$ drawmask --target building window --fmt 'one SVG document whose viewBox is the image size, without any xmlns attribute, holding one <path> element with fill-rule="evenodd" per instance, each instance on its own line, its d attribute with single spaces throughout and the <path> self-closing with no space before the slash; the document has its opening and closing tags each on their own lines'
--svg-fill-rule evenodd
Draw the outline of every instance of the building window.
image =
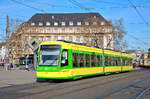
<svg viewBox="0 0 150 99">
<path fill-rule="evenodd" d="M 80 36 L 77 36 L 76 38 L 76 42 L 80 42 Z"/>
<path fill-rule="evenodd" d="M 73 22 L 69 22 L 69 25 L 72 26 L 73 26 Z"/>
<path fill-rule="evenodd" d="M 112 29 L 108 29 L 108 32 L 112 32 Z"/>
<path fill-rule="evenodd" d="M 96 25 L 97 23 L 98 22 L 93 22 L 93 25 Z"/>
<path fill-rule="evenodd" d="M 52 40 L 56 40 L 54 41 L 58 40 L 58 36 L 54 36 L 54 39 Z"/>
<path fill-rule="evenodd" d="M 39 32 L 42 33 L 45 31 L 42 29 L 41 28 Z"/>
<path fill-rule="evenodd" d="M 46 40 L 51 41 L 51 37 L 47 37 L 49 38 Z"/>
<path fill-rule="evenodd" d="M 111 38 L 110 40 L 110 36 L 106 36 L 107 43 L 110 42 Z"/>
<path fill-rule="evenodd" d="M 105 25 L 105 22 L 101 22 L 101 25 Z"/>
<path fill-rule="evenodd" d="M 58 26 L 58 22 L 54 22 L 54 26 Z"/>
<path fill-rule="evenodd" d="M 39 22 L 39 26 L 43 26 L 43 23 L 41 22 Z"/>
<path fill-rule="evenodd" d="M 65 40 L 65 36 L 63 36 L 62 35 L 61 40 Z"/>
<path fill-rule="evenodd" d="M 85 22 L 85 25 L 89 25 L 89 22 Z"/>
<path fill-rule="evenodd" d="M 52 19 L 54 19 L 54 16 L 52 16 Z"/>
<path fill-rule="evenodd" d="M 64 22 L 62 22 L 61 25 L 64 26 L 67 24 Z"/>
<path fill-rule="evenodd" d="M 81 25 L 81 22 L 77 22 L 77 25 Z"/>
<path fill-rule="evenodd" d="M 46 22 L 46 25 L 49 26 L 50 26 L 50 22 Z"/>
<path fill-rule="evenodd" d="M 35 23 L 31 23 L 31 26 L 35 26 Z"/>
<path fill-rule="evenodd" d="M 73 37 L 71 36 L 69 36 L 69 41 L 73 41 Z"/>
</svg>

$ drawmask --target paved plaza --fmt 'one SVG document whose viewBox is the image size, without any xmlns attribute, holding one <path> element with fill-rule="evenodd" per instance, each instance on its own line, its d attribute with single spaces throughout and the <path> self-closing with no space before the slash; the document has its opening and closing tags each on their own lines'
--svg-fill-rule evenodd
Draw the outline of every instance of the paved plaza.
<svg viewBox="0 0 150 99">
<path fill-rule="evenodd" d="M 31 83 L 35 82 L 35 71 L 29 71 L 16 69 L 8 70 L 6 71 L 5 69 L 1 68 L 0 69 L 0 87 L 12 86 L 13 85 L 24 84 Z"/>
<path fill-rule="evenodd" d="M 150 86 L 150 69 L 134 69 L 133 71 L 129 72 L 122 73 L 109 75 L 105 76 L 103 75 L 94 77 L 90 77 L 78 80 L 72 81 L 63 81 L 57 82 L 53 81 L 35 82 L 35 72 L 33 71 L 17 70 L 19 69 L 9 71 L 5 71 L 4 69 L 0 70 L 0 98 L 3 99 L 35 99 L 33 98 L 40 99 L 150 99 L 150 90 L 149 92 Z"/>
</svg>

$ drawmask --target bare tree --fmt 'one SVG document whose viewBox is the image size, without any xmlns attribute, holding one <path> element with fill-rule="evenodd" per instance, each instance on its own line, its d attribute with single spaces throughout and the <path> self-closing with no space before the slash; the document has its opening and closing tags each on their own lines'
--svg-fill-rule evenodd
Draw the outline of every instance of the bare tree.
<svg viewBox="0 0 150 99">
<path fill-rule="evenodd" d="M 83 29 L 85 30 L 83 30 L 87 39 L 86 44 L 90 46 L 95 46 L 101 48 L 103 48 L 105 46 L 106 48 L 106 45 L 110 45 L 111 43 L 110 41 L 112 40 L 113 28 L 110 23 L 106 21 L 102 21 L 101 19 L 94 17 L 92 18 L 87 19 L 89 20 L 84 21 L 89 23 L 89 25 L 83 25 Z M 108 42 L 104 42 L 104 36 L 108 36 L 111 35 L 111 37 L 110 37 Z M 108 43 L 106 44 L 104 45 L 104 43 Z"/>
<path fill-rule="evenodd" d="M 117 19 L 119 20 L 114 20 L 109 22 L 113 25 L 114 29 L 114 37 L 115 49 L 118 50 L 122 50 L 127 48 L 128 46 L 127 47 L 127 43 L 124 39 L 124 35 L 125 36 L 127 32 L 126 32 L 124 27 L 123 24 L 123 19 Z"/>
<path fill-rule="evenodd" d="M 6 44 L 6 49 L 7 49 L 6 53 L 7 57 L 6 55 L 7 60 L 9 60 L 9 62 L 13 63 L 14 59 L 15 58 L 21 55 L 22 51 L 21 51 L 22 49 L 21 38 L 20 34 L 17 33 L 18 28 L 20 27 L 23 22 L 24 21 L 18 20 L 20 19 L 10 20 L 9 16 L 7 16 L 7 21 L 6 19 L 7 24 L 6 29 L 6 39 L 5 37 L 6 41 L 5 40 Z"/>
</svg>

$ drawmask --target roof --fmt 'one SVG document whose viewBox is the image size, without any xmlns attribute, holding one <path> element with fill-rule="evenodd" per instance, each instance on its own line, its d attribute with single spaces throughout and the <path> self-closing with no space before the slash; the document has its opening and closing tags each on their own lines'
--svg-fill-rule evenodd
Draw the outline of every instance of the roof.
<svg viewBox="0 0 150 99">
<path fill-rule="evenodd" d="M 98 13 L 39 13 L 34 15 L 33 15 L 29 21 L 27 22 L 31 23 L 35 23 L 35 26 L 38 26 L 39 22 L 41 22 L 44 24 L 41 26 L 46 26 L 46 22 L 50 22 L 52 23 L 51 26 L 54 26 L 54 22 L 58 22 L 58 26 L 62 26 L 61 23 L 61 22 L 65 22 L 67 24 L 64 26 L 69 26 L 69 22 L 73 22 L 74 23 L 73 26 L 77 26 L 77 22 L 85 23 L 86 20 L 92 18 L 97 18 L 106 23 L 107 24 L 108 24 L 107 20 Z"/>
<path fill-rule="evenodd" d="M 7 44 L 4 42 L 0 42 L 0 47 L 5 46 Z"/>
<path fill-rule="evenodd" d="M 91 47 L 80 45 L 69 43 L 68 43 L 61 41 L 45 41 L 47 42 L 43 42 L 39 45 L 49 45 L 50 44 L 55 45 L 59 44 L 57 45 L 62 45 L 62 48 L 68 49 L 72 49 L 77 50 L 91 52 L 98 53 L 102 53 L 102 49 L 98 48 Z M 104 53 L 107 54 L 111 55 L 120 56 L 132 58 L 133 56 L 130 54 L 120 52 L 109 50 L 104 50 Z"/>
</svg>

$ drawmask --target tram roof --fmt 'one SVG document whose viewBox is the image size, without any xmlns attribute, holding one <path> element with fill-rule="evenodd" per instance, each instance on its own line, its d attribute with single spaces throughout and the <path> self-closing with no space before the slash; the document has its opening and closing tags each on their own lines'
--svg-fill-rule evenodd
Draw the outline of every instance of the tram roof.
<svg viewBox="0 0 150 99">
<path fill-rule="evenodd" d="M 40 45 L 50 45 L 48 44 L 55 45 L 60 45 L 63 47 L 61 48 L 67 49 L 71 49 L 83 51 L 92 52 L 98 53 L 102 53 L 102 49 L 100 48 L 91 47 L 87 46 L 81 45 L 70 43 L 65 42 L 61 41 L 48 41 L 40 43 Z M 104 53 L 106 54 L 120 56 L 128 57 L 132 58 L 133 56 L 133 55 L 121 52 L 110 50 L 108 50 L 104 49 Z"/>
</svg>

